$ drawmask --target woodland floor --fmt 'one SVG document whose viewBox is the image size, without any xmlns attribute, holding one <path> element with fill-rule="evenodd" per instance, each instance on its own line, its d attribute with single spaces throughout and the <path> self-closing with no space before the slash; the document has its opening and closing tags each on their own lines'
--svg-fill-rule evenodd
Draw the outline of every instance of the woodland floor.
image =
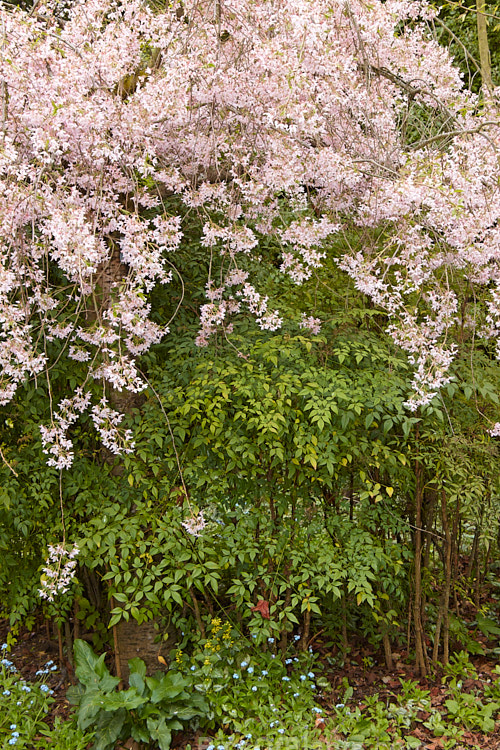
<svg viewBox="0 0 500 750">
<path fill-rule="evenodd" d="M 355 692 L 350 703 L 363 709 L 363 700 L 377 693 L 380 699 L 393 697 L 400 689 L 400 678 L 417 680 L 423 689 L 430 690 L 433 707 L 439 708 L 445 699 L 440 673 L 436 673 L 432 678 L 418 679 L 411 664 L 406 663 L 404 651 L 400 654 L 393 671 L 388 671 L 385 666 L 377 662 L 377 656 L 370 648 L 359 645 L 353 648 L 342 669 L 329 667 L 331 652 L 316 638 L 315 649 L 324 665 L 324 674 L 329 680 L 333 689 L 327 701 L 322 701 L 325 714 L 329 714 L 337 699 L 339 700 L 344 690 L 342 683 L 345 677 Z M 45 627 L 38 627 L 31 631 L 22 630 L 9 656 L 24 679 L 31 681 L 37 681 L 35 673 L 51 659 L 58 665 L 59 669 L 44 680 L 54 692 L 55 701 L 50 708 L 49 724 L 57 717 L 66 718 L 70 715 L 71 708 L 66 698 L 66 691 L 74 681 L 72 666 L 65 660 L 60 664 L 58 642 L 49 637 Z M 497 731 L 487 736 L 477 732 L 465 732 L 461 744 L 455 745 L 455 750 L 478 747 L 487 750 L 500 750 L 500 722 L 497 722 Z M 471 656 L 471 660 L 478 674 L 478 680 L 464 680 L 464 691 L 482 687 L 490 680 L 498 659 L 481 656 Z M 179 734 L 174 739 L 172 750 L 184 750 L 188 743 L 197 750 L 203 750 L 211 743 L 210 736 L 199 734 Z M 420 739 L 425 750 L 440 750 L 443 746 L 443 738 L 436 738 L 420 724 L 410 733 Z M 7 622 L 0 620 L 0 642 L 5 642 L 8 630 Z M 134 750 L 135 744 L 127 743 L 123 750 Z M 335 745 L 325 744 L 327 750 L 335 750 Z"/>
</svg>

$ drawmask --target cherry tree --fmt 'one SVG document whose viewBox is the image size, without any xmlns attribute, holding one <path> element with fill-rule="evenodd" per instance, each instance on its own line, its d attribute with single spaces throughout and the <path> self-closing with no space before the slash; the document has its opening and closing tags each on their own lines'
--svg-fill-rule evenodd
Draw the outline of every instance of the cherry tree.
<svg viewBox="0 0 500 750">
<path fill-rule="evenodd" d="M 413 0 L 261 0 L 186 0 L 158 10 L 139 0 L 84 0 L 72 4 L 63 20 L 42 0 L 31 13 L 1 5 L 0 84 L 0 322 L 0 404 L 7 405 L 27 379 L 50 378 L 53 365 L 63 357 L 85 364 L 85 374 L 76 391 L 51 407 L 52 423 L 41 427 L 49 464 L 64 469 L 74 459 L 68 428 L 87 410 L 106 447 L 115 452 L 132 449 L 131 435 L 120 427 L 122 416 L 110 403 L 111 390 L 139 392 L 146 387 L 136 359 L 168 333 L 168 326 L 152 322 L 149 295 L 156 285 L 168 285 L 176 271 L 175 255 L 183 245 L 186 213 L 199 217 L 208 264 L 217 257 L 221 273 L 208 276 L 197 343 L 203 347 L 217 331 L 229 335 L 235 315 L 249 311 L 262 329 L 275 330 L 283 321 L 254 283 L 247 260 L 258 262 L 260 242 L 271 237 L 281 250 L 281 270 L 299 285 L 320 267 L 332 237 L 345 238 L 345 252 L 337 263 L 388 316 L 390 333 L 414 363 L 414 393 L 407 405 L 413 409 L 428 402 L 447 380 L 456 348 L 450 333 L 460 316 L 476 334 L 498 340 L 500 331 L 498 118 L 495 98 L 483 103 L 465 89 L 448 53 L 431 38 L 428 23 L 435 12 L 424 2 Z M 464 313 L 460 296 L 465 288 L 467 298 L 487 299 Z M 317 332 L 321 321 L 304 316 L 302 324 Z M 353 226 L 361 241 L 350 248 Z"/>
</svg>

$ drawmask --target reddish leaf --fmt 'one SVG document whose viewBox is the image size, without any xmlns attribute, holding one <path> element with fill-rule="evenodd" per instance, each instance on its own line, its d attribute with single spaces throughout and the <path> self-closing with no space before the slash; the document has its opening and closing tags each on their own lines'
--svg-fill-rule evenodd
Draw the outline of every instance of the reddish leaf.
<svg viewBox="0 0 500 750">
<path fill-rule="evenodd" d="M 428 733 L 424 729 L 420 727 L 416 727 L 410 736 L 414 736 L 419 739 L 422 740 L 426 740 L 428 737 Z"/>
<path fill-rule="evenodd" d="M 269 607 L 269 603 L 266 601 L 261 599 L 257 601 L 257 605 L 251 608 L 251 612 L 259 612 L 264 619 L 270 619 Z"/>
<path fill-rule="evenodd" d="M 444 743 L 448 739 L 445 737 L 439 737 L 434 739 L 428 744 L 426 744 L 426 750 L 438 750 L 442 748 Z"/>
<path fill-rule="evenodd" d="M 431 715 L 430 713 L 424 710 L 419 710 L 417 713 L 417 719 L 422 722 L 427 721 Z"/>
</svg>

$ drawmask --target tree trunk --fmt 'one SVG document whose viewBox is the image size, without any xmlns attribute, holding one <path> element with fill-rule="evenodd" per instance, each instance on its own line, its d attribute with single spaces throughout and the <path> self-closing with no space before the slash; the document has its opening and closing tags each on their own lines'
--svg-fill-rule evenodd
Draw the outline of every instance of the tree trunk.
<svg viewBox="0 0 500 750">
<path fill-rule="evenodd" d="M 482 92 L 484 97 L 490 97 L 493 87 L 491 68 L 491 59 L 487 33 L 486 4 L 486 0 L 476 0 L 477 15 L 477 25 L 479 53 L 481 69 L 482 87 Z"/>
<path fill-rule="evenodd" d="M 168 635 L 167 639 L 157 639 L 160 634 L 158 628 L 152 620 L 139 624 L 131 618 L 128 622 L 123 620 L 118 623 L 114 635 L 115 656 L 117 660 L 116 671 L 119 678 L 127 681 L 129 676 L 128 661 L 135 657 L 140 657 L 145 663 L 149 675 L 162 668 L 163 662 L 159 660 L 160 655 L 167 663 L 169 653 L 175 646 L 176 638 L 171 628 L 167 631 Z"/>
</svg>

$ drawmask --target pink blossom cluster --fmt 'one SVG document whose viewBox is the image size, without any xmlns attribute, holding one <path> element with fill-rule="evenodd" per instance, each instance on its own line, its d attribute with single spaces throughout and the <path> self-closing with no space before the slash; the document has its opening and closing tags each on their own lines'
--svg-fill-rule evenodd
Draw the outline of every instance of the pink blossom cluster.
<svg viewBox="0 0 500 750">
<path fill-rule="evenodd" d="M 61 470 L 69 468 L 74 462 L 74 445 L 67 432 L 71 426 L 91 405 L 91 394 L 77 387 L 74 397 L 60 400 L 57 410 L 53 414 L 52 421 L 50 427 L 40 426 L 43 452 L 48 455 L 47 464 Z M 125 415 L 109 407 L 107 398 L 103 397 L 98 404 L 91 407 L 91 417 L 95 428 L 104 446 L 114 454 L 131 453 L 134 448 L 134 443 L 131 430 L 119 427 Z"/>
<path fill-rule="evenodd" d="M 330 235 L 337 232 L 341 226 L 330 221 L 325 217 L 318 221 L 314 220 L 304 220 L 292 222 L 285 231 L 280 232 L 281 241 L 286 245 L 293 247 L 293 252 L 283 252 L 283 262 L 280 269 L 287 273 L 293 281 L 299 284 L 310 277 L 314 268 L 320 267 L 326 252 L 322 247 L 325 239 Z"/>
<path fill-rule="evenodd" d="M 206 526 L 206 522 L 203 511 L 198 512 L 200 513 L 193 514 L 180 523 L 190 535 L 197 537 L 201 536 L 201 532 L 203 531 Z"/>
<path fill-rule="evenodd" d="M 69 468 L 72 464 L 74 459 L 73 443 L 68 436 L 68 429 L 89 406 L 91 399 L 90 393 L 85 393 L 81 388 L 77 388 L 74 397 L 61 400 L 58 410 L 53 415 L 51 427 L 40 426 L 43 452 L 49 456 L 47 461 L 48 465 L 61 469 Z"/>
<path fill-rule="evenodd" d="M 309 331 L 314 335 L 318 335 L 321 330 L 321 320 L 312 316 L 308 316 L 305 312 L 301 317 L 301 321 L 299 323 L 300 328 L 305 329 Z"/>
<path fill-rule="evenodd" d="M 120 424 L 123 419 L 123 414 L 109 407 L 107 399 L 103 397 L 98 405 L 94 405 L 91 410 L 92 420 L 97 431 L 104 446 L 114 454 L 132 453 L 135 446 L 131 429 L 121 429 Z"/>
<path fill-rule="evenodd" d="M 71 549 L 67 549 L 63 543 L 56 545 L 48 545 L 48 549 L 49 555 L 42 570 L 43 574 L 41 578 L 41 587 L 38 592 L 41 598 L 53 603 L 56 596 L 69 590 L 70 585 L 75 575 L 77 562 L 75 559 L 79 553 L 79 548 L 76 543 Z"/>
<path fill-rule="evenodd" d="M 277 311 L 268 311 L 268 296 L 263 297 L 247 280 L 248 273 L 236 268 L 228 273 L 221 286 L 215 288 L 210 282 L 207 288 L 207 296 L 211 301 L 201 307 L 200 321 L 201 325 L 196 341 L 198 346 L 207 346 L 211 336 L 220 330 L 228 334 L 232 332 L 233 327 L 228 318 L 241 310 L 243 302 L 245 307 L 255 318 L 257 323 L 262 330 L 274 331 L 281 327 L 282 319 Z M 238 287 L 235 291 L 234 287 Z"/>
<path fill-rule="evenodd" d="M 448 378 L 455 351 L 449 340 L 457 319 L 459 287 L 467 285 L 483 305 L 475 317 L 483 334 L 500 339 L 500 297 L 498 293 L 500 258 L 499 124 L 497 100 L 482 102 L 466 90 L 448 52 L 431 37 L 429 22 L 436 13 L 425 0 L 276 0 L 272 2 L 226 0 L 215 13 L 213 0 L 184 0 L 159 10 L 141 0 L 88 0 L 71 3 L 59 19 L 51 1 L 39 0 L 35 14 L 1 5 L 0 63 L 0 405 L 10 402 L 20 384 L 51 367 L 48 342 L 58 342 L 65 356 L 80 364 L 83 384 L 91 377 L 107 388 L 137 392 L 144 388 L 135 360 L 168 332 L 152 320 L 148 295 L 157 284 L 169 284 L 174 254 L 187 244 L 186 223 L 193 214 L 203 229 L 199 239 L 207 255 L 207 267 L 221 269 L 207 280 L 207 301 L 201 308 L 198 344 L 204 346 L 216 332 L 230 333 L 234 315 L 250 312 L 262 329 L 276 330 L 283 322 L 245 270 L 258 264 L 262 239 L 282 248 L 281 269 L 299 284 L 315 274 L 334 245 L 341 269 L 388 315 L 390 333 L 411 358 L 415 368 L 413 408 L 428 401 Z M 66 431 L 73 412 L 61 412 L 41 434 L 51 462 L 66 467 L 72 454 Z M 403 121 L 415 105 L 435 124 L 417 140 L 409 140 Z M 113 434 L 117 422 L 94 419 L 113 449 L 125 444 Z M 355 233 L 363 242 L 350 243 Z"/>
</svg>

